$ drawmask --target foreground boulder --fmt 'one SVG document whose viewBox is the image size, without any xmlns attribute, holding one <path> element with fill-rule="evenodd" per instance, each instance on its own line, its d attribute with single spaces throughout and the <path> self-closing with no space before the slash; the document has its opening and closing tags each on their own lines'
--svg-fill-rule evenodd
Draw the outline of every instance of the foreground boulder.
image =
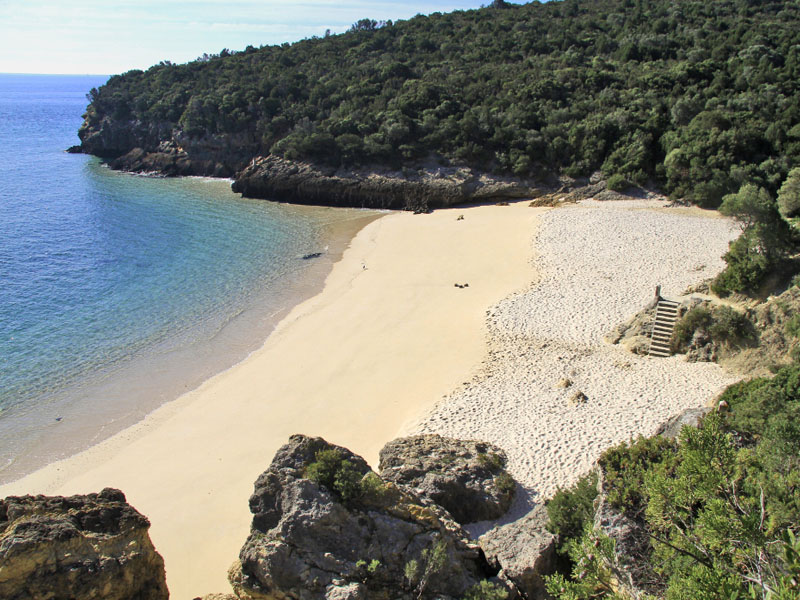
<svg viewBox="0 0 800 600">
<path fill-rule="evenodd" d="M 69 600 L 73 599 L 132 600 L 161 600 L 168 598 L 163 559 L 154 549 L 148 534 L 150 522 L 126 502 L 124 493 L 108 488 L 97 494 L 63 497 L 29 496 L 0 499 L 0 598 L 7 600 Z"/>
<path fill-rule="evenodd" d="M 321 439 L 295 435 L 277 453 L 269 469 L 258 478 L 249 503 L 253 516 L 251 532 L 240 553 L 240 562 L 231 569 L 230 580 L 238 598 L 259 600 L 374 599 L 439 598 L 444 600 L 463 597 L 469 589 L 491 573 L 478 546 L 470 542 L 461 528 L 440 508 L 423 504 L 417 496 L 379 478 L 361 457 Z"/>
<path fill-rule="evenodd" d="M 544 577 L 556 571 L 556 555 L 555 551 L 556 537 L 547 530 L 548 517 L 545 505 L 539 505 L 524 517 L 502 526 L 495 527 L 480 537 L 479 541 L 487 559 L 493 567 L 500 570 L 499 575 L 500 579 L 509 581 L 529 600 L 538 600 L 551 597 L 546 592 Z"/>
<path fill-rule="evenodd" d="M 507 512 L 513 500 L 516 487 L 514 480 L 505 470 L 507 459 L 505 454 L 500 448 L 485 442 L 457 440 L 432 434 L 427 434 L 392 440 L 380 452 L 380 474 L 383 479 L 410 488 L 421 497 L 445 508 L 461 524 L 496 519 Z"/>
</svg>

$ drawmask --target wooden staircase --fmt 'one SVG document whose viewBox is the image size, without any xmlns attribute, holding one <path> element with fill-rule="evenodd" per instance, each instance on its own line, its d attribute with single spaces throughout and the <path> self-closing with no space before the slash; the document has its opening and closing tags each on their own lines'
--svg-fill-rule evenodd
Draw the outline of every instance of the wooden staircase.
<svg viewBox="0 0 800 600">
<path fill-rule="evenodd" d="M 667 357 L 672 355 L 670 343 L 677 317 L 679 303 L 674 301 L 659 298 L 656 308 L 656 314 L 652 332 L 650 344 L 648 352 L 649 356 Z"/>
</svg>

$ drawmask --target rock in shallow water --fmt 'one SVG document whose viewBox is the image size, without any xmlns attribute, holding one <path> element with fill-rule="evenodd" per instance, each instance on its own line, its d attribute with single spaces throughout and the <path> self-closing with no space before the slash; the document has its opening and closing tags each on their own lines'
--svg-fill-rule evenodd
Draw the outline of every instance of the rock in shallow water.
<svg viewBox="0 0 800 600">
<path fill-rule="evenodd" d="M 124 494 L 118 490 L 106 488 L 101 493 L 66 497 L 28 496 L 0 499 L 0 598 L 7 600 L 70 600 L 74 598 L 112 600 L 164 600 L 168 598 L 163 559 L 155 550 L 148 535 L 149 521 L 126 502 Z"/>
</svg>

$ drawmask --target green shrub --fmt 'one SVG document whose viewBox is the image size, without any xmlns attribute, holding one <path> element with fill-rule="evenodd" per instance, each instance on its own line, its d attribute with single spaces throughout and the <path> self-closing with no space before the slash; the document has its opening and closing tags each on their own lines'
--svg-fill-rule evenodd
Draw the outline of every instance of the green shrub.
<svg viewBox="0 0 800 600">
<path fill-rule="evenodd" d="M 559 553 L 565 555 L 568 541 L 577 538 L 582 534 L 587 523 L 592 523 L 594 512 L 594 501 L 597 495 L 597 475 L 595 471 L 583 477 L 573 486 L 565 490 L 559 489 L 547 503 L 546 507 L 549 519 L 547 527 L 549 531 L 559 536 Z"/>
<path fill-rule="evenodd" d="M 645 473 L 655 465 L 668 462 L 675 452 L 677 442 L 660 436 L 645 438 L 641 436 L 634 442 L 623 443 L 604 452 L 598 462 L 605 475 L 605 486 L 609 503 L 613 506 L 634 515 L 640 513 L 644 508 L 646 500 L 643 490 Z"/>
<path fill-rule="evenodd" d="M 702 306 L 698 306 L 689 310 L 675 325 L 671 344 L 674 351 L 677 351 L 689 343 L 697 329 L 706 329 L 712 324 L 713 320 L 712 314 L 710 310 Z"/>
<path fill-rule="evenodd" d="M 334 494 L 345 503 L 351 503 L 360 498 L 364 492 L 362 485 L 362 475 L 352 462 L 343 458 L 341 452 L 336 449 L 331 448 L 318 451 L 315 455 L 315 461 L 309 464 L 304 471 L 306 477 L 324 487 Z"/>
<path fill-rule="evenodd" d="M 794 217 L 800 216 L 800 166 L 792 169 L 778 192 L 777 200 L 779 209 L 783 217 L 788 219 Z"/>
<path fill-rule="evenodd" d="M 497 472 L 501 470 L 505 467 L 505 462 L 501 455 L 494 453 L 480 453 L 477 455 L 478 463 L 493 472 Z"/>
<path fill-rule="evenodd" d="M 485 580 L 482 581 L 469 589 L 465 595 L 464 600 L 506 600 L 508 597 L 508 591 L 500 586 Z"/>
<path fill-rule="evenodd" d="M 315 462 L 310 463 L 305 470 L 305 476 L 315 482 L 331 491 L 335 491 L 335 482 L 337 471 L 340 469 L 343 458 L 340 451 L 332 448 L 318 451 L 315 455 Z"/>
<path fill-rule="evenodd" d="M 788 335 L 795 338 L 800 337 L 800 314 L 793 316 L 785 325 L 785 330 Z"/>
<path fill-rule="evenodd" d="M 741 313 L 726 305 L 722 305 L 714 308 L 712 312 L 713 321 L 709 328 L 709 332 L 714 340 L 735 344 L 751 338 L 753 328 L 751 322 Z"/>
<path fill-rule="evenodd" d="M 364 501 L 367 502 L 380 505 L 385 503 L 389 497 L 389 490 L 383 480 L 374 472 L 370 471 L 362 478 L 360 483 L 361 491 L 361 495 Z"/>
<path fill-rule="evenodd" d="M 620 174 L 614 174 L 609 177 L 607 181 L 607 187 L 611 190 L 620 192 L 630 188 L 630 184 L 624 176 Z"/>
<path fill-rule="evenodd" d="M 498 475 L 494 479 L 494 483 L 497 488 L 501 493 L 506 494 L 510 494 L 514 492 L 516 488 L 516 482 L 510 474 L 504 472 Z"/>
<path fill-rule="evenodd" d="M 714 342 L 741 345 L 754 338 L 754 329 L 752 324 L 745 315 L 728 306 L 723 305 L 711 309 L 701 306 L 696 307 L 688 311 L 681 320 L 676 323 L 671 344 L 674 353 L 685 348 L 697 330 L 706 330 Z"/>
</svg>

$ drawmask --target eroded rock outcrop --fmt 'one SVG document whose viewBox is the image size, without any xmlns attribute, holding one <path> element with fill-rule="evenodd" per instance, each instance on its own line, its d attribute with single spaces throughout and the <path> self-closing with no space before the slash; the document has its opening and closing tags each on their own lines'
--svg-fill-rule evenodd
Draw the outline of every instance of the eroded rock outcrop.
<svg viewBox="0 0 800 600">
<path fill-rule="evenodd" d="M 500 570 L 498 578 L 508 580 L 529 600 L 543 600 L 550 597 L 546 592 L 544 577 L 553 573 L 556 567 L 555 536 L 547 530 L 548 517 L 545 505 L 538 505 L 526 516 L 516 521 L 492 529 L 479 538 L 479 542 L 490 564 Z"/>
<path fill-rule="evenodd" d="M 101 117 L 95 114 L 90 108 L 78 134 L 81 140 L 80 151 L 107 159 L 111 168 L 138 173 L 152 173 L 167 176 L 193 176 L 232 177 L 247 165 L 257 148 L 256 138 L 252 132 L 218 135 L 190 136 L 166 122 L 148 122 Z"/>
<path fill-rule="evenodd" d="M 11 497 L 0 500 L 0 598 L 7 600 L 69 600 L 73 599 L 132 600 L 164 600 L 168 597 L 163 560 L 153 547 L 148 534 L 149 521 L 128 504 L 122 492 L 108 488 L 97 494 L 62 497 L 33 496 Z"/>
<path fill-rule="evenodd" d="M 334 446 L 321 439 L 295 435 L 277 453 L 269 469 L 258 478 L 250 503 L 253 519 L 250 535 L 240 553 L 240 563 L 231 570 L 230 577 L 236 595 L 243 599 L 267 600 L 366 599 L 442 598 L 461 598 L 471 586 L 492 573 L 477 545 L 469 541 L 465 533 L 442 509 L 423 503 L 417 496 L 389 482 L 385 483 L 371 471 L 363 459 L 344 448 Z"/>
<path fill-rule="evenodd" d="M 615 541 L 613 564 L 609 565 L 620 588 L 626 597 L 636 600 L 658 591 L 652 587 L 657 578 L 653 573 L 650 561 L 644 559 L 651 555 L 652 547 L 643 515 L 633 515 L 614 506 L 608 499 L 609 491 L 603 469 L 599 467 L 598 492 L 594 521 L 594 528 Z"/>
<path fill-rule="evenodd" d="M 397 439 L 386 444 L 380 453 L 379 471 L 382 479 L 410 488 L 421 497 L 447 509 L 456 521 L 462 524 L 498 518 L 507 512 L 513 500 L 516 486 L 514 481 L 505 469 L 507 458 L 504 450 L 485 442 L 459 440 L 432 434 L 426 434 Z"/>
<path fill-rule="evenodd" d="M 529 198 L 539 194 L 539 187 L 512 178 L 488 175 L 465 167 L 427 167 L 414 170 L 393 171 L 389 169 L 370 168 L 358 169 L 340 169 L 287 160 L 278 156 L 256 157 L 248 167 L 238 174 L 232 188 L 245 196 L 302 204 L 312 204 L 420 211 L 470 202 L 495 201 Z"/>
</svg>

